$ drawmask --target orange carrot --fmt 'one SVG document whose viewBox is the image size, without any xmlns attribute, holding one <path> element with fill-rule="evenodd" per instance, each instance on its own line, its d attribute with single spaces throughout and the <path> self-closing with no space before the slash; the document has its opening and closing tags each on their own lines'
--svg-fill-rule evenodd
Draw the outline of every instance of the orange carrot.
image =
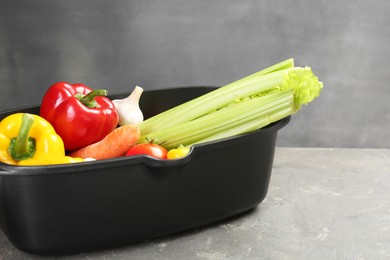
<svg viewBox="0 0 390 260">
<path fill-rule="evenodd" d="M 124 125 L 117 128 L 107 135 L 105 138 L 98 142 L 92 144 L 70 153 L 69 156 L 73 157 L 88 158 L 93 158 L 97 160 L 113 158 L 125 155 L 128 150 L 137 143 L 140 137 L 140 131 L 137 125 L 132 124 L 130 125 Z"/>
</svg>

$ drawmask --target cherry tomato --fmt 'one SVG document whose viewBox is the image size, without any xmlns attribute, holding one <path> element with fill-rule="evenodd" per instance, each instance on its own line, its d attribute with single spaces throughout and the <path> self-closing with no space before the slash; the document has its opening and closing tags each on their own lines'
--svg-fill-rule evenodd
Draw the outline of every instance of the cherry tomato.
<svg viewBox="0 0 390 260">
<path fill-rule="evenodd" d="M 151 143 L 141 143 L 143 144 L 138 144 L 129 149 L 129 150 L 126 154 L 126 156 L 142 155 L 148 155 L 156 158 L 163 159 L 167 159 L 167 150 L 162 146 L 157 144 Z"/>
<path fill-rule="evenodd" d="M 180 146 L 178 148 L 169 150 L 167 154 L 167 159 L 176 159 L 184 157 L 189 153 L 190 149 L 190 147 L 186 147 Z"/>
</svg>

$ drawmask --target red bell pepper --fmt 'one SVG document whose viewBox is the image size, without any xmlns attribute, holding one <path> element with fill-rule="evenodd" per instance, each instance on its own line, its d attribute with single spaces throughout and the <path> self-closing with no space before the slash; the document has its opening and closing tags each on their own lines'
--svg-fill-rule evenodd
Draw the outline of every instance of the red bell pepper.
<svg viewBox="0 0 390 260">
<path fill-rule="evenodd" d="M 48 89 L 43 98 L 40 109 L 40 115 L 52 124 L 57 133 L 64 140 L 65 149 L 69 151 L 78 149 L 99 141 L 103 139 L 106 135 L 112 131 L 117 127 L 119 118 L 114 105 L 109 98 L 105 97 L 107 94 L 107 90 L 94 90 L 80 83 L 72 84 L 65 82 L 57 82 Z"/>
</svg>

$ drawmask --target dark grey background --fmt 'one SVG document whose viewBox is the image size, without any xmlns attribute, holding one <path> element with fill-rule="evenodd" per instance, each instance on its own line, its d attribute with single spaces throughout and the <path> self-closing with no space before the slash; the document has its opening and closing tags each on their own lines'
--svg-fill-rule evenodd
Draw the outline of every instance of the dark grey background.
<svg viewBox="0 0 390 260">
<path fill-rule="evenodd" d="M 390 95 L 390 42 L 390 2 L 383 0 L 369 1 L 359 0 L 321 1 L 299 0 L 240 1 L 226 0 L 175 0 L 126 1 L 122 0 L 70 0 L 62 1 L 42 0 L 26 1 L 0 1 L 0 110 L 38 104 L 46 89 L 56 81 L 81 82 L 95 88 L 106 88 L 112 93 L 129 91 L 137 84 L 147 89 L 189 85 L 223 85 L 287 58 L 294 58 L 297 66 L 309 65 L 324 83 L 325 88 L 320 98 L 294 116 L 291 123 L 280 132 L 278 146 L 347 147 L 390 147 L 390 107 L 388 99 Z"/>
</svg>

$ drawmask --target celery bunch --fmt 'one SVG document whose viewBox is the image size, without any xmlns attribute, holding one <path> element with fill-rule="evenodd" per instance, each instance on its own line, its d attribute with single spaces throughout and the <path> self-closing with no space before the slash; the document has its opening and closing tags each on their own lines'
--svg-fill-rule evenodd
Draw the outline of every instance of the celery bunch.
<svg viewBox="0 0 390 260">
<path fill-rule="evenodd" d="M 300 110 L 302 105 L 310 102 L 320 95 L 323 85 L 313 73 L 310 67 L 294 67 L 294 59 L 288 59 L 258 72 L 219 88 L 152 117 L 139 124 L 141 135 L 140 142 L 149 138 L 159 140 L 164 147 L 168 149 L 176 148 L 180 145 L 189 146 L 195 144 L 212 141 L 253 131 L 295 113 Z"/>
</svg>

